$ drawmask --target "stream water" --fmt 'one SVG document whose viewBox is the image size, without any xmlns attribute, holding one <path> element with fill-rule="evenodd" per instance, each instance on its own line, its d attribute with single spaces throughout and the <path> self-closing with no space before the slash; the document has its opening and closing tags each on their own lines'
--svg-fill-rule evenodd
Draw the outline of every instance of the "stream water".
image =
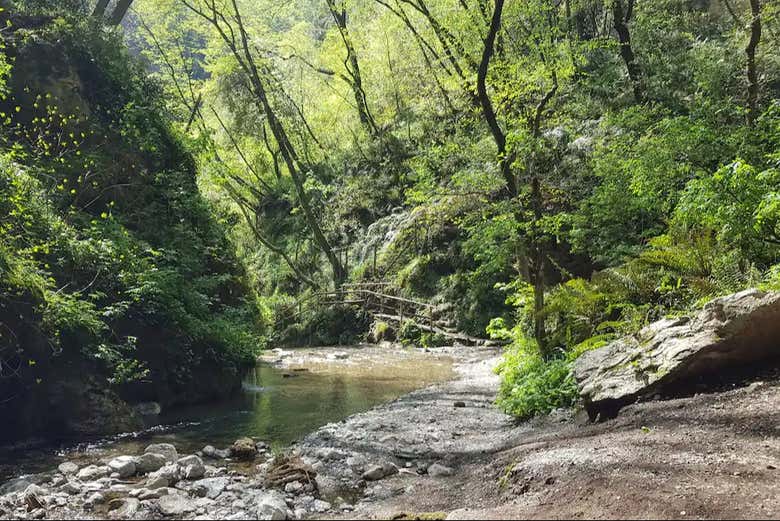
<svg viewBox="0 0 780 521">
<path fill-rule="evenodd" d="M 208 445 L 224 449 L 239 437 L 248 436 L 260 439 L 278 447 L 285 447 L 325 424 L 341 420 L 412 391 L 451 378 L 453 364 L 451 358 L 412 350 L 366 348 L 353 348 L 337 350 L 288 351 L 284 370 L 262 362 L 244 379 L 243 392 L 232 400 L 178 410 L 155 419 L 148 430 L 90 442 L 64 441 L 54 446 L 49 443 L 30 444 L 13 448 L 0 448 L 0 482 L 20 475 L 50 470 L 66 459 L 83 465 L 118 454 L 141 454 L 146 445 L 160 442 L 173 443 L 181 453 L 193 453 Z"/>
</svg>

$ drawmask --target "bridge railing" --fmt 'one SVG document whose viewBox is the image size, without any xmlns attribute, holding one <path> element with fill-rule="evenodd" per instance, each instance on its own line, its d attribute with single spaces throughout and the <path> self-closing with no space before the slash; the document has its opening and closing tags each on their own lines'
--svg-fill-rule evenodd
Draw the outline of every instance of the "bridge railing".
<svg viewBox="0 0 780 521">
<path fill-rule="evenodd" d="M 400 296 L 392 293 L 392 284 L 384 282 L 369 282 L 367 283 L 353 283 L 343 285 L 341 291 L 324 291 L 311 293 L 283 310 L 280 314 L 283 320 L 294 321 L 312 308 L 320 308 L 325 306 L 344 305 L 359 305 L 368 313 L 394 314 L 402 322 L 407 319 L 413 319 L 427 324 L 432 328 L 436 325 L 435 314 L 435 306 L 427 302 Z"/>
</svg>

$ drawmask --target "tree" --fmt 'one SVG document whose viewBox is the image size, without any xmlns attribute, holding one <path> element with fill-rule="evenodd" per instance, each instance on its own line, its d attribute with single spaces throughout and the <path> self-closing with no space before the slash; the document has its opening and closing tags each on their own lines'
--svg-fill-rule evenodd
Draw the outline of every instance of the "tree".
<svg viewBox="0 0 780 521">
<path fill-rule="evenodd" d="M 109 22 L 113 26 L 118 26 L 122 22 L 131 6 L 134 0 L 118 0 L 118 1 Z"/>
<path fill-rule="evenodd" d="M 361 73 L 358 58 L 347 23 L 346 1 L 341 0 L 337 6 L 337 0 L 326 0 L 329 11 L 337 27 L 347 54 L 344 65 L 348 75 L 345 79 L 350 86 L 353 92 L 359 117 L 362 125 L 369 135 L 375 138 L 379 135 L 379 130 L 369 107 Z"/>
<path fill-rule="evenodd" d="M 293 183 L 299 204 L 304 214 L 306 222 L 315 242 L 329 261 L 332 270 L 334 285 L 339 288 L 346 279 L 347 274 L 342 263 L 324 233 L 315 212 L 305 186 L 305 176 L 308 169 L 295 148 L 284 125 L 269 99 L 267 83 L 260 71 L 241 12 L 236 0 L 230 0 L 224 12 L 217 6 L 217 0 L 181 0 L 185 6 L 210 24 L 228 48 L 232 56 L 244 74 L 255 104 L 265 116 L 272 134 L 278 146 L 285 165 Z"/>
<path fill-rule="evenodd" d="M 641 69 L 636 59 L 631 40 L 631 34 L 628 25 L 633 15 L 635 0 L 628 0 L 624 8 L 623 0 L 612 0 L 612 14 L 614 27 L 617 34 L 620 47 L 620 53 L 626 67 L 632 87 L 635 99 L 639 103 L 645 102 L 645 93 L 643 85 Z"/>
<path fill-rule="evenodd" d="M 102 19 L 105 15 L 106 10 L 111 0 L 98 0 L 94 10 L 92 16 L 96 18 Z"/>
<path fill-rule="evenodd" d="M 747 46 L 745 50 L 747 57 L 747 73 L 748 85 L 747 100 L 748 104 L 747 117 L 748 126 L 754 126 L 757 114 L 759 89 L 758 76 L 756 62 L 756 50 L 760 42 L 762 34 L 761 9 L 761 5 L 760 0 L 750 0 L 751 15 L 750 20 L 750 38 Z"/>
<path fill-rule="evenodd" d="M 529 282 L 534 286 L 534 306 L 535 312 L 534 335 L 540 347 L 545 350 L 545 323 L 543 314 L 546 285 L 545 275 L 548 263 L 545 245 L 546 240 L 540 226 L 543 215 L 543 199 L 541 173 L 543 166 L 536 161 L 536 143 L 540 140 L 542 122 L 549 105 L 559 89 L 558 76 L 555 63 L 548 63 L 547 53 L 539 36 L 532 33 L 527 44 L 539 55 L 539 59 L 550 71 L 550 86 L 525 120 L 525 126 L 531 141 L 531 151 L 526 158 L 526 171 L 529 175 L 530 193 L 531 225 L 526 239 L 529 245 L 528 274 Z M 520 178 L 513 169 L 516 153 L 508 149 L 506 135 L 498 121 L 494 107 L 487 89 L 487 79 L 491 61 L 495 53 L 497 37 L 502 28 L 502 19 L 504 8 L 504 0 L 495 0 L 487 36 L 484 41 L 483 52 L 477 75 L 477 90 L 483 116 L 490 130 L 498 151 L 499 169 L 506 183 L 506 194 L 512 202 L 516 199 L 520 191 Z M 543 0 L 540 6 L 550 8 L 543 17 L 549 24 L 546 28 L 550 41 L 554 46 L 556 37 L 553 9 Z M 517 221 L 523 221 L 522 212 L 516 212 Z"/>
</svg>

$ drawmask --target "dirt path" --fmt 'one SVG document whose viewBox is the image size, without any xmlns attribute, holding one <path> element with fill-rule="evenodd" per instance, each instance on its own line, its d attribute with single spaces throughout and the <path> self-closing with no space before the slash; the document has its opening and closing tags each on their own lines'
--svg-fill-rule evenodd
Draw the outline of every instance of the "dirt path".
<svg viewBox="0 0 780 521">
<path fill-rule="evenodd" d="M 727 392 L 633 405 L 625 409 L 616 420 L 596 425 L 560 414 L 519 425 L 492 407 L 498 381 L 491 371 L 498 358 L 482 351 L 459 367 L 460 379 L 415 393 L 392 403 L 324 428 L 306 438 L 299 450 L 313 461 L 319 460 L 326 494 L 346 496 L 351 488 L 361 499 L 342 517 L 383 519 L 428 513 L 453 519 L 573 518 L 777 518 L 780 514 L 780 391 L 777 381 L 759 382 Z M 391 462 L 405 470 L 362 487 L 358 476 L 371 465 Z M 434 463 L 452 468 L 453 475 L 433 477 L 416 473 Z M 465 402 L 466 408 L 455 408 L 455 402 Z"/>
</svg>

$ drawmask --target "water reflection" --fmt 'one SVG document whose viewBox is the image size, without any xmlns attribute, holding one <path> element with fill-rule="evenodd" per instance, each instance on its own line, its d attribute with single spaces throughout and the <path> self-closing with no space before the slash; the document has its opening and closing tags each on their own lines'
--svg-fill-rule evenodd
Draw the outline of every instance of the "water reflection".
<svg viewBox="0 0 780 521">
<path fill-rule="evenodd" d="M 221 448 L 227 447 L 239 437 L 248 436 L 262 439 L 276 446 L 286 446 L 322 426 L 394 399 L 413 390 L 450 378 L 452 374 L 452 359 L 413 352 L 380 352 L 355 350 L 347 362 L 334 363 L 323 358 L 317 363 L 308 358 L 300 364 L 281 370 L 266 364 L 260 364 L 246 376 L 242 395 L 228 401 L 183 409 L 161 416 L 148 430 L 94 443 L 78 445 L 67 441 L 58 448 L 50 445 L 31 450 L 0 451 L 0 480 L 27 472 L 50 470 L 66 458 L 84 464 L 116 454 L 138 454 L 149 443 L 174 443 L 182 453 L 193 453 L 208 444 Z"/>
</svg>

